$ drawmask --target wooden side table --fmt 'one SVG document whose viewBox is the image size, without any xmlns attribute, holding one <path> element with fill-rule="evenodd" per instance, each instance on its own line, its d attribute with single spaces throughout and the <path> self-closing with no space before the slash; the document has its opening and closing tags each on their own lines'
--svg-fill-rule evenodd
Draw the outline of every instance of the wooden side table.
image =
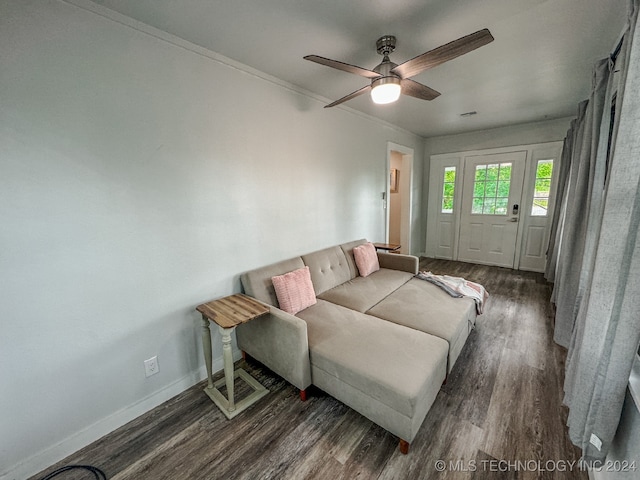
<svg viewBox="0 0 640 480">
<path fill-rule="evenodd" d="M 236 294 L 200 305 L 195 309 L 202 314 L 202 334 L 204 354 L 208 381 L 204 391 L 217 406 L 221 409 L 228 419 L 233 418 L 267 394 L 268 390 L 241 368 L 234 370 L 231 346 L 231 334 L 238 325 L 245 323 L 269 312 L 268 307 L 248 296 L 241 294 Z M 212 348 L 209 322 L 214 321 L 218 325 L 222 338 L 224 368 L 225 378 L 221 379 L 214 383 L 212 379 Z M 236 378 L 241 378 L 255 391 L 236 404 L 234 397 L 234 384 Z M 220 392 L 219 387 L 226 384 L 228 399 Z"/>
<path fill-rule="evenodd" d="M 401 247 L 402 246 L 398 244 L 378 243 L 373 243 L 373 246 L 377 249 L 375 250 L 380 250 L 390 252 L 394 252 L 398 251 Z"/>
</svg>

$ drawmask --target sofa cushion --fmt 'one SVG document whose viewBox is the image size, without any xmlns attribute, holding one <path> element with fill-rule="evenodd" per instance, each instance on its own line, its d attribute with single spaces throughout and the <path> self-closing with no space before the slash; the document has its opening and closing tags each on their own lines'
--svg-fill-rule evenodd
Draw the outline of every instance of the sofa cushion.
<svg viewBox="0 0 640 480">
<path fill-rule="evenodd" d="M 306 308 L 316 303 L 316 299 L 309 271 L 309 266 L 304 267 L 285 274 L 272 277 L 273 284 L 280 309 L 293 315 Z"/>
<path fill-rule="evenodd" d="M 360 276 L 365 277 L 379 270 L 380 268 L 375 248 L 372 243 L 368 243 L 355 247 L 353 250 L 355 260 Z"/>
<path fill-rule="evenodd" d="M 272 276 L 280 275 L 301 268 L 305 266 L 301 257 L 294 257 L 294 258 L 286 260 L 247 272 L 241 275 L 241 280 L 245 293 L 263 302 L 276 307 L 278 303 L 272 280 Z"/>
<path fill-rule="evenodd" d="M 419 265 L 419 258 L 412 255 L 399 254 L 382 252 L 377 252 L 380 268 L 385 268 L 404 271 L 414 275 L 418 273 Z"/>
<path fill-rule="evenodd" d="M 447 343 L 440 338 L 420 332 L 319 299 L 318 303 L 298 313 L 298 317 L 306 320 L 312 369 L 319 369 L 405 415 L 411 417 L 419 400 L 432 394 L 432 388 L 438 390 L 446 375 Z"/>
<path fill-rule="evenodd" d="M 397 270 L 385 269 L 381 269 L 376 272 L 366 277 L 357 277 L 327 291 L 317 297 L 342 306 L 356 310 L 360 312 L 364 312 L 371 308 L 408 281 L 412 279 L 413 274 Z"/>
<path fill-rule="evenodd" d="M 453 298 L 438 287 L 428 282 L 413 277 L 406 283 L 379 303 L 370 309 L 366 313 L 386 320 L 437 336 L 447 341 L 450 345 L 449 360 L 449 372 L 455 361 L 461 348 L 475 323 L 476 314 L 474 301 L 468 297 Z"/>
<path fill-rule="evenodd" d="M 367 239 L 362 239 L 350 242 L 340 245 L 340 247 L 343 251 L 348 264 L 350 269 L 351 279 L 352 279 L 360 275 L 359 274 L 355 261 L 353 249 L 358 246 L 367 243 Z"/>
<path fill-rule="evenodd" d="M 316 295 L 318 295 L 330 289 L 347 281 L 351 278 L 350 269 L 343 251 L 339 246 L 335 246 L 301 256 L 305 266 L 309 266 L 311 277 Z"/>
</svg>

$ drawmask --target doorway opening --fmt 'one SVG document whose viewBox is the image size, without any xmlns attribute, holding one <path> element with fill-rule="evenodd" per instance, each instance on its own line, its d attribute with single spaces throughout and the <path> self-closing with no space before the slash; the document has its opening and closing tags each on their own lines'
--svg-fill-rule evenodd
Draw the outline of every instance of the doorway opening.
<svg viewBox="0 0 640 480">
<path fill-rule="evenodd" d="M 387 143 L 387 151 L 386 169 L 388 178 L 386 196 L 388 200 L 386 211 L 386 243 L 401 244 L 400 253 L 411 253 L 412 211 L 413 169 L 413 149 L 390 142 Z"/>
</svg>

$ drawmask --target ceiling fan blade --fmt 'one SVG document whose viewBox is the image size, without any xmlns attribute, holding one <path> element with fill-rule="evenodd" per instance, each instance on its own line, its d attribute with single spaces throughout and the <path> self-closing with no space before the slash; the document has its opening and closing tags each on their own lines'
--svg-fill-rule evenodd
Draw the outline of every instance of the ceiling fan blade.
<svg viewBox="0 0 640 480">
<path fill-rule="evenodd" d="M 433 89 L 420 83 L 414 81 L 410 79 L 402 79 L 401 82 L 402 94 L 411 96 L 419 99 L 426 100 L 432 100 L 439 96 L 441 93 Z"/>
<path fill-rule="evenodd" d="M 370 85 L 366 85 L 366 86 L 343 97 L 335 101 L 330 104 L 325 106 L 324 108 L 329 108 L 338 105 L 358 96 L 368 92 L 372 89 Z"/>
<path fill-rule="evenodd" d="M 322 57 L 315 55 L 309 55 L 302 58 L 323 65 L 338 69 L 346 72 L 373 79 L 381 76 L 379 73 L 356 66 L 342 62 Z"/>
<path fill-rule="evenodd" d="M 391 72 L 396 74 L 405 79 L 412 77 L 424 71 L 456 58 L 462 55 L 472 51 L 495 40 L 487 28 L 479 31 L 453 41 L 413 58 L 393 68 Z"/>
</svg>

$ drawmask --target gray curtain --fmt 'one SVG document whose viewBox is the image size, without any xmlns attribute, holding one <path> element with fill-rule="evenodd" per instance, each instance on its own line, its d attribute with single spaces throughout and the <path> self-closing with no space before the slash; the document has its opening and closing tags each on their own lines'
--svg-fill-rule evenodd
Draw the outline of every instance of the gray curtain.
<svg viewBox="0 0 640 480">
<path fill-rule="evenodd" d="M 559 202 L 554 211 L 554 215 L 552 219 L 545 277 L 549 282 L 554 282 L 556 277 L 560 276 L 558 272 L 562 268 L 559 264 L 560 254 L 562 247 L 562 241 L 567 208 L 567 204 L 569 200 L 570 190 L 571 168 L 573 157 L 575 153 L 574 145 L 578 143 L 578 136 L 582 134 L 584 119 L 588 101 L 586 100 L 579 104 L 577 118 L 572 121 L 564 141 L 558 182 L 558 189 L 556 194 Z M 556 303 L 557 288 L 552 291 L 552 302 Z"/>
<path fill-rule="evenodd" d="M 545 272 L 545 278 L 552 283 L 555 281 L 556 271 L 562 236 L 562 227 L 566 213 L 566 206 L 568 190 L 569 170 L 570 170 L 573 139 L 576 129 L 576 119 L 571 121 L 569 130 L 564 140 L 560 167 L 557 172 L 558 178 L 558 185 L 556 195 L 558 208 L 555 208 L 551 223 L 550 235 L 547 253 L 547 262 Z M 586 108 L 586 101 L 583 106 Z"/>
<path fill-rule="evenodd" d="M 562 237 L 571 240 L 562 243 L 554 290 L 552 297 L 557 305 L 554 335 L 554 341 L 565 347 L 569 347 L 576 317 L 580 303 L 586 287 L 585 282 L 590 276 L 590 265 L 593 254 L 594 237 L 599 229 L 595 223 L 590 225 L 588 219 L 596 220 L 599 225 L 601 199 L 604 186 L 604 174 L 606 162 L 606 146 L 609 130 L 609 122 L 603 122 L 603 111 L 610 112 L 611 96 L 606 94 L 611 92 L 610 80 L 613 76 L 611 61 L 607 58 L 597 63 L 594 69 L 592 91 L 583 116 L 578 118 L 578 131 L 572 153 L 563 227 Z M 604 142 L 605 148 L 599 148 Z"/>
<path fill-rule="evenodd" d="M 582 240 L 568 236 L 563 230 L 556 280 L 561 269 L 568 268 L 564 277 L 576 282 L 558 291 L 557 301 L 564 301 L 563 294 L 575 295 L 573 308 L 577 308 L 574 326 L 562 325 L 571 332 L 565 381 L 565 402 L 569 407 L 568 427 L 571 440 L 582 449 L 584 458 L 588 460 L 604 460 L 610 447 L 618 425 L 631 369 L 640 340 L 640 319 L 638 301 L 640 294 L 640 97 L 640 36 L 637 32 L 638 0 L 633 0 L 628 32 L 625 36 L 618 63 L 623 78 L 616 102 L 617 124 L 614 130 L 615 141 L 604 191 L 596 185 L 605 177 L 605 166 L 597 161 L 607 151 L 603 143 L 604 124 L 609 125 L 609 108 L 602 109 L 602 129 L 598 133 L 598 145 L 591 144 L 596 160 L 592 171 L 593 188 L 588 199 L 588 209 L 582 220 L 588 227 Z M 565 246 L 577 241 L 582 255 L 580 271 L 576 272 L 564 261 Z M 583 231 L 580 226 L 573 224 L 572 235 Z M 568 206 L 564 224 L 571 214 Z M 611 95 L 610 87 L 604 98 Z M 566 340 L 566 331 L 561 336 Z M 597 69 L 605 63 L 599 62 Z"/>
</svg>

